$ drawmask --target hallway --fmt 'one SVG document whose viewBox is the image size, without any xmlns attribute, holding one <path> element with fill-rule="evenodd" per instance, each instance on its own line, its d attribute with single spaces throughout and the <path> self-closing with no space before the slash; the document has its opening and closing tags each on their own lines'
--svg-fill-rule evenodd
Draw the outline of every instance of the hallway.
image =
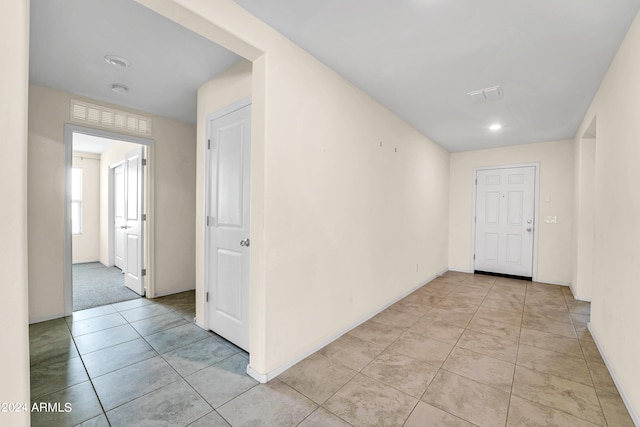
<svg viewBox="0 0 640 427">
<path fill-rule="evenodd" d="M 32 402 L 71 402 L 74 411 L 66 413 L 32 413 L 32 426 L 112 425 L 195 426 L 259 425 L 274 426 L 419 426 L 438 425 L 477 426 L 558 425 L 634 426 L 586 326 L 589 319 L 589 304 L 573 300 L 569 288 L 486 276 L 449 272 L 418 290 L 262 386 L 245 374 L 249 355 L 223 339 L 194 325 L 194 292 L 187 292 L 153 300 L 140 299 L 74 313 L 73 318 L 55 320 L 30 326 Z"/>
</svg>

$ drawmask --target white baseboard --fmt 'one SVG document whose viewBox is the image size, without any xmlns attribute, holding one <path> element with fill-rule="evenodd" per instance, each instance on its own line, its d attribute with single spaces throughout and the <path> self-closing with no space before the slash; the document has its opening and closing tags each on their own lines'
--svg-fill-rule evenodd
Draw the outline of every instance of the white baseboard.
<svg viewBox="0 0 640 427">
<path fill-rule="evenodd" d="M 462 273 L 473 274 L 473 270 L 454 269 L 453 269 L 449 269 L 445 271 L 457 272 Z M 444 272 L 440 274 L 440 275 L 444 274 Z"/>
<path fill-rule="evenodd" d="M 625 392 L 620 383 L 615 371 L 612 367 L 603 348 L 602 347 L 597 336 L 594 332 L 591 326 L 590 321 L 587 325 L 588 329 L 590 332 L 606 366 L 612 378 L 627 409 L 632 420 L 636 426 L 640 426 L 640 418 L 632 406 Z"/>
<path fill-rule="evenodd" d="M 247 367 L 247 374 L 253 378 L 260 383 L 264 384 L 268 382 L 269 380 L 273 378 L 273 377 L 270 378 L 269 374 L 262 374 L 255 370 L 249 365 Z"/>
<path fill-rule="evenodd" d="M 285 363 L 273 370 L 265 374 L 256 371 L 249 365 L 246 373 L 261 383 L 265 383 L 277 377 L 277 376 L 304 359 L 326 346 L 340 337 L 373 317 L 415 291 L 438 277 L 442 276 L 447 270 L 444 270 L 439 273 L 430 277 L 424 282 L 414 287 L 380 308 L 362 318 L 351 325 L 343 329 L 297 357 Z"/>
<path fill-rule="evenodd" d="M 194 317 L 194 321 L 193 319 L 195 325 L 206 331 L 209 331 L 209 329 L 205 327 L 205 325 L 200 323 L 196 317 Z"/>
</svg>

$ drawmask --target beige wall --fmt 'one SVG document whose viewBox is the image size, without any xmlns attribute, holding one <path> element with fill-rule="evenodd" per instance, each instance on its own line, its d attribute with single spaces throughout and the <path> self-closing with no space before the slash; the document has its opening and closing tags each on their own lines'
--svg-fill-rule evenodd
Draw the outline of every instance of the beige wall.
<svg viewBox="0 0 640 427">
<path fill-rule="evenodd" d="M 114 264 L 110 252 L 110 228 L 109 215 L 109 178 L 109 174 L 110 166 L 116 163 L 124 160 L 124 156 L 140 145 L 121 141 L 116 143 L 101 154 L 100 169 L 100 180 L 101 184 L 99 189 L 100 207 L 100 215 L 99 230 L 100 236 L 99 257 L 100 261 L 103 265 L 110 266 Z M 145 181 L 145 193 L 149 191 Z"/>
<path fill-rule="evenodd" d="M 0 353 L 0 402 L 30 402 L 29 376 L 28 308 L 27 229 L 27 116 L 29 35 L 29 2 L 3 2 L 0 17 L 0 53 L 3 58 L 11 58 L 0 67 L 0 191 L 5 202 L 0 212 L 0 234 L 2 241 L 0 248 L 0 289 L 2 296 L 2 308 L 0 312 L 0 324 L 2 328 L 2 343 L 3 349 Z M 15 426 L 29 426 L 31 413 L 27 412 L 0 413 L 0 425 Z"/>
<path fill-rule="evenodd" d="M 64 145 L 63 140 L 64 124 L 69 122 L 69 107 L 71 98 L 86 99 L 72 94 L 32 85 L 29 92 L 28 204 L 29 238 L 29 313 L 31 321 L 64 316 L 63 264 L 64 260 Z M 152 255 L 155 269 L 155 296 L 193 289 L 195 284 L 195 213 L 195 158 L 196 126 L 152 115 L 154 147 L 153 158 L 155 174 L 153 196 L 155 235 L 155 244 Z M 123 108 L 91 100 L 87 101 L 115 108 Z"/>
<path fill-rule="evenodd" d="M 574 147 L 574 208 L 573 239 L 572 270 L 571 289 L 575 297 L 580 300 L 590 301 L 592 297 L 593 281 L 594 227 L 595 193 L 595 164 L 596 138 L 577 138 Z"/>
<path fill-rule="evenodd" d="M 77 235 L 72 235 L 72 263 L 78 263 L 95 262 L 99 260 L 100 254 L 100 232 L 99 228 L 100 218 L 100 187 L 101 183 L 100 170 L 100 155 L 91 153 L 72 152 L 72 167 L 82 169 L 83 173 L 82 194 L 82 233 Z"/>
<path fill-rule="evenodd" d="M 445 270 L 447 265 L 449 154 L 334 72 L 282 37 L 254 21 L 233 3 L 222 2 L 213 7 L 206 3 L 190 4 L 214 21 L 237 30 L 243 40 L 253 40 L 268 53 L 253 62 L 252 85 L 253 113 L 252 140 L 251 301 L 251 368 L 262 374 L 272 374 L 351 327 L 410 290 Z M 236 99 L 249 87 L 244 85 L 224 101 Z"/>
<path fill-rule="evenodd" d="M 590 327 L 632 413 L 636 424 L 640 426 L 640 336 L 637 329 L 640 324 L 638 268 L 640 264 L 640 193 L 637 188 L 640 181 L 640 119 L 640 78 L 640 17 L 637 16 L 610 67 L 577 135 L 579 139 L 591 125 L 592 119 L 596 118 L 594 240 L 593 268 L 593 282 Z"/>
<path fill-rule="evenodd" d="M 539 212 L 537 266 L 534 276 L 540 282 L 563 284 L 569 284 L 571 279 L 571 237 L 573 217 L 572 207 L 573 201 L 573 141 L 556 141 L 484 150 L 454 153 L 450 157 L 450 194 L 449 269 L 461 271 L 472 271 L 472 237 L 473 199 L 473 168 L 538 162 L 540 166 Z M 557 224 L 548 224 L 544 222 L 544 216 L 557 216 Z"/>
</svg>

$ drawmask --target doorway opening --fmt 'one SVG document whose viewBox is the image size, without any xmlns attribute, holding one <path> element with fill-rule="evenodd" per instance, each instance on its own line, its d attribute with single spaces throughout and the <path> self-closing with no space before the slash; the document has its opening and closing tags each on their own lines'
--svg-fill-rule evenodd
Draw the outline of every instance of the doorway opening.
<svg viewBox="0 0 640 427">
<path fill-rule="evenodd" d="M 66 174 L 65 209 L 65 311 L 68 315 L 73 312 L 143 297 L 149 285 L 146 275 L 145 245 L 147 232 L 152 230 L 146 222 L 149 175 L 144 163 L 153 145 L 152 140 L 72 125 L 65 125 Z"/>
</svg>

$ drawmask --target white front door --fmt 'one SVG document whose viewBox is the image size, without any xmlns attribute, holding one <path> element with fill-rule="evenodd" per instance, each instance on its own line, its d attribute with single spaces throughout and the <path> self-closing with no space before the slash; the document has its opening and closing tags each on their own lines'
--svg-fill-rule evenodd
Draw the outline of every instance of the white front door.
<svg viewBox="0 0 640 427">
<path fill-rule="evenodd" d="M 125 211 L 125 164 L 120 164 L 112 169 L 113 175 L 113 205 L 114 221 L 113 225 L 114 229 L 114 265 L 124 271 L 125 257 L 125 230 L 126 226 Z"/>
<path fill-rule="evenodd" d="M 208 328 L 249 352 L 249 200 L 251 106 L 249 105 L 209 121 L 209 137 L 207 184 L 207 225 L 206 230 L 207 254 Z"/>
<path fill-rule="evenodd" d="M 488 272 L 525 277 L 533 277 L 533 250 L 535 226 L 534 222 L 535 206 L 535 166 L 524 167 L 502 168 L 476 171 L 476 210 L 475 271 Z"/>
<path fill-rule="evenodd" d="M 143 147 L 141 146 L 128 153 L 125 157 L 126 184 L 125 185 L 125 207 L 124 211 L 126 223 L 124 231 L 125 251 L 125 258 L 126 262 L 124 263 L 125 285 L 132 290 L 140 295 L 144 295 L 143 264 L 143 164 Z"/>
</svg>

